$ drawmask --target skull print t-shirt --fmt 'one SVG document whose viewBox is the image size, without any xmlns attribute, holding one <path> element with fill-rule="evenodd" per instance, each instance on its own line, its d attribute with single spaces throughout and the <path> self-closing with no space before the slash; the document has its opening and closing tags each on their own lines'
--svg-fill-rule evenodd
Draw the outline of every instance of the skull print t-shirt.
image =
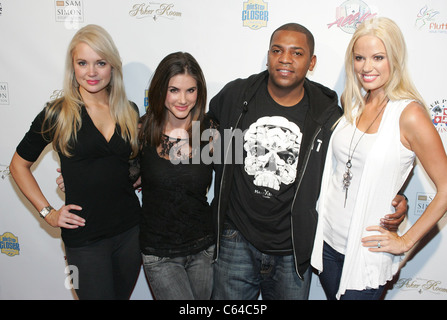
<svg viewBox="0 0 447 320">
<path fill-rule="evenodd" d="M 291 232 L 291 219 L 290 212 L 295 190 L 295 182 L 299 155 L 302 137 L 302 130 L 308 108 L 308 99 L 307 95 L 295 106 L 285 107 L 276 103 L 267 92 L 267 80 L 257 91 L 254 103 L 250 104 L 242 123 L 243 135 L 243 164 L 236 164 L 229 206 L 228 217 L 246 239 L 259 250 L 266 253 L 284 255 L 292 253 Z"/>
</svg>

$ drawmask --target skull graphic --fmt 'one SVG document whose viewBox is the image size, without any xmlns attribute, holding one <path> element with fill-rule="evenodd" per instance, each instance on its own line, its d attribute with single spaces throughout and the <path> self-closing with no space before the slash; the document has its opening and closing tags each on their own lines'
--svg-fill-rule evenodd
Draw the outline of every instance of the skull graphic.
<svg viewBox="0 0 447 320">
<path fill-rule="evenodd" d="M 263 117 L 251 125 L 245 134 L 244 139 L 244 148 L 247 153 L 244 164 L 245 171 L 250 175 L 254 175 L 254 184 L 257 186 L 267 187 L 275 190 L 279 190 L 282 183 L 287 185 L 295 181 L 298 158 L 302 136 L 302 134 L 298 126 L 283 117 Z"/>
</svg>

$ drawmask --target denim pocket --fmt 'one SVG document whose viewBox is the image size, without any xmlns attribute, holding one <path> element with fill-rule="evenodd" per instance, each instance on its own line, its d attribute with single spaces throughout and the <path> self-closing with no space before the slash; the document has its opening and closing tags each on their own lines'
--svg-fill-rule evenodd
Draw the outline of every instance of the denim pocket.
<svg viewBox="0 0 447 320">
<path fill-rule="evenodd" d="M 222 234 L 222 237 L 225 238 L 229 239 L 233 239 L 237 237 L 239 233 L 239 231 L 234 229 L 235 228 L 228 228 L 228 225 L 225 224 L 224 227 Z"/>
<path fill-rule="evenodd" d="M 165 257 L 161 257 L 153 255 L 148 255 L 142 254 L 142 256 L 143 264 L 146 265 L 150 266 L 152 265 L 156 265 L 165 261 L 170 258 Z"/>
<path fill-rule="evenodd" d="M 210 247 L 202 251 L 202 253 L 203 253 L 205 257 L 212 259 L 213 259 L 215 249 L 215 245 L 211 245 Z"/>
</svg>

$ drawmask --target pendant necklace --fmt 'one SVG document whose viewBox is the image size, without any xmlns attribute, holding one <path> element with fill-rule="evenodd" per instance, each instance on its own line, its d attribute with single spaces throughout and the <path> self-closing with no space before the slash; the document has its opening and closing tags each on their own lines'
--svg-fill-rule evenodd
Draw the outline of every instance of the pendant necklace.
<svg viewBox="0 0 447 320">
<path fill-rule="evenodd" d="M 353 175 L 351 171 L 350 170 L 352 167 L 352 159 L 355 151 L 360 141 L 372 126 L 382 112 L 386 106 L 389 100 L 388 98 L 385 104 L 379 112 L 375 118 L 358 140 L 353 149 L 351 153 L 351 149 L 352 145 L 357 129 L 357 125 L 354 120 L 354 130 L 350 143 L 348 154 L 348 160 L 346 163 L 346 170 L 343 176 L 343 189 L 345 192 L 345 196 L 344 207 L 346 207 L 346 203 L 347 199 L 349 186 L 350 186 Z M 358 122 L 359 124 L 362 114 L 359 117 Z"/>
</svg>

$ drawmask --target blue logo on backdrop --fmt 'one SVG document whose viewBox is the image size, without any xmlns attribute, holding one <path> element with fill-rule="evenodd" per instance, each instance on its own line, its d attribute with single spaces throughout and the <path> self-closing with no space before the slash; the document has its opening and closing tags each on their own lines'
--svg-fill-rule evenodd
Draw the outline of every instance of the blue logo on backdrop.
<svg viewBox="0 0 447 320">
<path fill-rule="evenodd" d="M 269 17 L 268 4 L 262 0 L 249 0 L 243 3 L 242 19 L 244 27 L 248 27 L 251 29 L 256 30 L 267 26 L 268 19 Z"/>
<path fill-rule="evenodd" d="M 9 232 L 5 232 L 4 234 L 0 236 L 0 252 L 7 255 L 11 257 L 17 255 L 19 255 L 20 251 L 20 247 L 18 239 L 15 235 Z"/>
</svg>

